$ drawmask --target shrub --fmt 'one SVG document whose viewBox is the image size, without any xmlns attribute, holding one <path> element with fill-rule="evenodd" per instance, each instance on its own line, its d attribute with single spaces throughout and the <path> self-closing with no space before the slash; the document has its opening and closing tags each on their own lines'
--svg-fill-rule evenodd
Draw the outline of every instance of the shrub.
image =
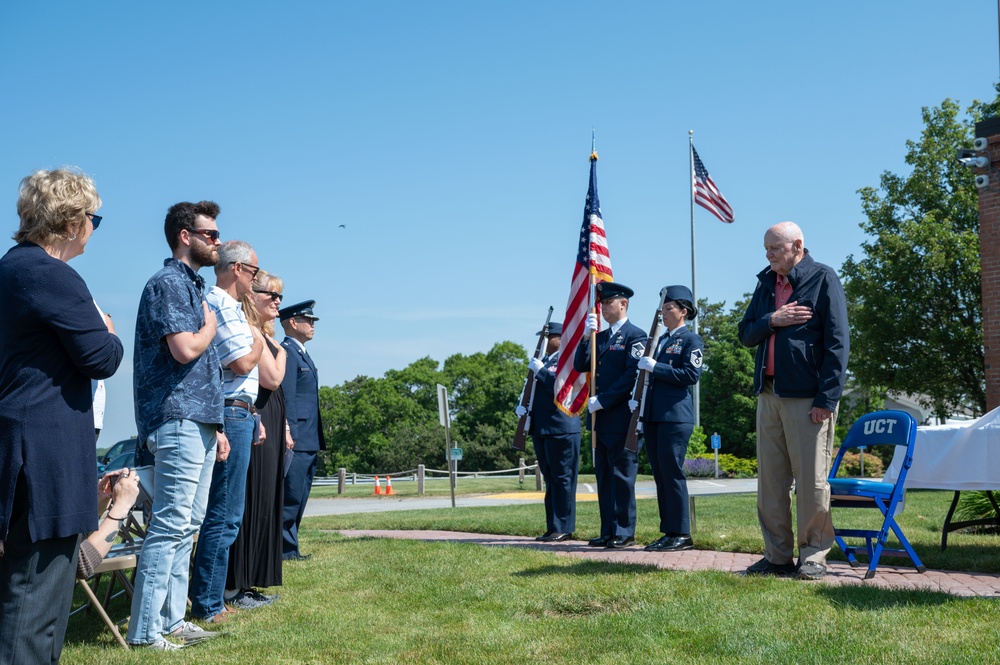
<svg viewBox="0 0 1000 665">
<path fill-rule="evenodd" d="M 860 460 L 860 456 L 858 452 L 846 452 L 839 467 L 837 477 L 861 477 Z M 866 452 L 864 459 L 864 477 L 871 478 L 882 478 L 885 474 L 883 461 L 876 455 Z M 839 450 L 834 450 L 834 458 Z"/>
<path fill-rule="evenodd" d="M 689 458 L 684 460 L 683 470 L 686 477 L 714 477 L 715 473 L 715 466 L 713 460 L 701 458 Z"/>
<path fill-rule="evenodd" d="M 757 473 L 757 463 L 756 459 L 748 459 L 740 458 L 730 454 L 719 454 L 720 476 L 740 478 L 747 478 L 756 477 Z M 712 475 L 714 476 L 714 455 L 710 453 L 705 453 L 695 456 L 698 459 L 704 459 L 713 462 L 713 471 Z"/>
</svg>

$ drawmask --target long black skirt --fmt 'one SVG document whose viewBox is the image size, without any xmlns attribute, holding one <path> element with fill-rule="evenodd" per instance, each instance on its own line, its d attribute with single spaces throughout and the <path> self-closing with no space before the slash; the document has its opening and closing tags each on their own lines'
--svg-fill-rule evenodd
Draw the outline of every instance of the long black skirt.
<svg viewBox="0 0 1000 665">
<path fill-rule="evenodd" d="M 285 437 L 285 406 L 283 393 L 280 387 L 277 391 L 272 392 L 262 388 L 256 404 L 267 434 L 263 445 L 253 446 L 248 472 L 244 518 L 239 533 L 230 550 L 226 589 L 235 589 L 282 585 L 282 520 L 284 487 L 283 456 Z"/>
</svg>

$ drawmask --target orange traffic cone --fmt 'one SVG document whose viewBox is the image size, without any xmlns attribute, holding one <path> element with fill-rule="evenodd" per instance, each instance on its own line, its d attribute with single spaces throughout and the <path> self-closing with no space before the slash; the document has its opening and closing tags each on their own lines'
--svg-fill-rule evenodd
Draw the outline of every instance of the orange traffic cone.
<svg viewBox="0 0 1000 665">
<path fill-rule="evenodd" d="M 377 495 L 381 495 L 382 493 L 379 477 L 379 476 L 375 475 L 375 481 L 374 494 Z"/>
<path fill-rule="evenodd" d="M 387 476 L 386 479 L 386 488 L 385 495 L 396 495 L 392 487 L 391 477 Z"/>
</svg>

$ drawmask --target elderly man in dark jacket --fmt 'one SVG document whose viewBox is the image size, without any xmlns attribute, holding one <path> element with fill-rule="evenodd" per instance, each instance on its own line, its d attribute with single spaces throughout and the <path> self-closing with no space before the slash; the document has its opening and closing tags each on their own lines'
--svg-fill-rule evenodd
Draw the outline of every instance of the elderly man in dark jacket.
<svg viewBox="0 0 1000 665">
<path fill-rule="evenodd" d="M 758 285 L 739 327 L 740 342 L 749 347 L 756 346 L 755 387 L 757 399 L 758 514 L 765 544 L 764 559 L 746 569 L 749 575 L 795 575 L 798 579 L 815 580 L 825 576 L 827 554 L 835 540 L 831 517 L 828 478 L 837 409 L 844 387 L 849 350 L 849 335 L 845 294 L 834 269 L 813 260 L 805 246 L 801 229 L 793 222 L 783 222 L 768 229 L 763 241 L 770 266 L 758 274 Z M 799 566 L 793 564 L 793 539 L 790 504 L 793 479 L 796 489 Z"/>
</svg>

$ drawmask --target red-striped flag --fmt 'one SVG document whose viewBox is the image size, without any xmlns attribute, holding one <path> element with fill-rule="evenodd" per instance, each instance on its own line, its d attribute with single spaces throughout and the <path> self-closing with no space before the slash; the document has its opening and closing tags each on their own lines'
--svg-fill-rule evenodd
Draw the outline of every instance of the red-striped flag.
<svg viewBox="0 0 1000 665">
<path fill-rule="evenodd" d="M 716 186 L 692 144 L 691 147 L 693 158 L 694 171 L 693 176 L 694 201 L 712 213 L 723 222 L 731 224 L 734 220 L 733 210 Z"/>
<path fill-rule="evenodd" d="M 590 276 L 594 275 L 596 281 L 612 281 L 613 277 L 609 251 L 598 198 L 596 174 L 597 154 L 593 153 L 590 159 L 590 179 L 576 260 L 573 271 L 570 294 L 563 324 L 562 342 L 557 367 L 554 390 L 556 407 L 570 415 L 579 415 L 587 403 L 589 392 L 586 373 L 577 372 L 573 367 L 573 360 L 584 333 L 584 325 L 589 309 Z"/>
</svg>

